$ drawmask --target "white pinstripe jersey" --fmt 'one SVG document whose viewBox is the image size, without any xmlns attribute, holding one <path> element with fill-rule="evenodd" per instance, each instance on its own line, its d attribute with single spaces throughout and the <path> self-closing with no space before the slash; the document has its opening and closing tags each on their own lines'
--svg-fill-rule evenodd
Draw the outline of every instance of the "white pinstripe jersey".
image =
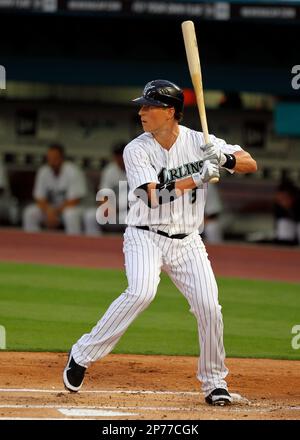
<svg viewBox="0 0 300 440">
<path fill-rule="evenodd" d="M 181 233 L 189 234 L 194 231 L 203 229 L 204 211 L 207 189 L 207 183 L 201 188 L 190 191 L 170 203 L 163 204 L 156 208 L 150 208 L 139 198 L 134 194 L 135 190 L 143 184 L 152 182 L 159 183 L 185 178 L 196 172 L 201 171 L 203 164 L 203 152 L 200 146 L 205 144 L 203 133 L 179 125 L 179 134 L 175 142 L 169 150 L 164 149 L 155 139 L 151 133 L 145 132 L 130 142 L 125 148 L 123 155 L 129 186 L 129 212 L 127 218 L 127 225 L 132 226 L 147 225 L 152 231 L 161 230 L 171 235 Z M 241 150 L 241 146 L 228 144 L 223 140 L 210 134 L 210 141 L 220 147 L 223 152 L 229 154 Z"/>
</svg>

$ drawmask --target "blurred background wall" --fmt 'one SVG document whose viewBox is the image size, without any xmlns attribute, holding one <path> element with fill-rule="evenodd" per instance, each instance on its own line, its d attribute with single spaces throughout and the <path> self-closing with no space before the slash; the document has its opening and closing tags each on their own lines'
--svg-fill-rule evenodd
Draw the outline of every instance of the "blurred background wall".
<svg viewBox="0 0 300 440">
<path fill-rule="evenodd" d="M 183 124 L 196 129 L 200 127 L 186 61 L 180 25 L 183 20 L 192 19 L 196 25 L 202 67 L 209 129 L 215 135 L 242 146 L 256 158 L 259 168 L 257 174 L 232 177 L 224 172 L 219 189 L 227 214 L 225 237 L 229 239 L 251 238 L 251 234 L 259 233 L 266 234 L 273 228 L 272 208 L 276 189 L 283 177 L 288 177 L 298 186 L 300 181 L 300 1 L 233 1 L 227 2 L 203 1 L 86 1 L 66 0 L 14 1 L 0 0 L 0 63 L 5 69 L 5 85 L 0 92 L 0 154 L 7 171 L 12 193 L 17 199 L 21 209 L 31 199 L 32 187 L 36 170 L 43 163 L 47 146 L 55 140 L 65 145 L 68 157 L 83 168 L 90 182 L 91 191 L 95 191 L 102 168 L 110 159 L 111 148 L 116 142 L 129 140 L 141 132 L 136 108 L 130 105 L 130 100 L 140 94 L 145 83 L 151 79 L 166 78 L 184 87 L 186 95 L 186 107 Z"/>
</svg>

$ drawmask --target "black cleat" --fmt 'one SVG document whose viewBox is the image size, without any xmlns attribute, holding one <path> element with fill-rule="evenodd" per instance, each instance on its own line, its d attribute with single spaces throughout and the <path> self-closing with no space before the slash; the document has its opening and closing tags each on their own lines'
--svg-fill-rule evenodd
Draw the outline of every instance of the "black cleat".
<svg viewBox="0 0 300 440">
<path fill-rule="evenodd" d="M 78 392 L 81 387 L 83 382 L 86 369 L 86 368 L 81 366 L 76 363 L 70 352 L 67 365 L 66 366 L 63 373 L 63 380 L 65 387 L 68 391 L 74 392 Z"/>
<path fill-rule="evenodd" d="M 205 399 L 206 403 L 217 406 L 223 406 L 231 404 L 232 400 L 232 398 L 226 389 L 221 388 L 217 388 L 211 392 Z"/>
</svg>

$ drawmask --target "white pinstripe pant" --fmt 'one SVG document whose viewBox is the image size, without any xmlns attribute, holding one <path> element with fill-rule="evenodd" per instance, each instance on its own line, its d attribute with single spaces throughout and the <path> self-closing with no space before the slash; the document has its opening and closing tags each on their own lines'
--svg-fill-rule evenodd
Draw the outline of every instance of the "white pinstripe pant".
<svg viewBox="0 0 300 440">
<path fill-rule="evenodd" d="M 124 235 L 124 248 L 126 272 L 128 280 L 128 287 L 110 306 L 104 315 L 89 334 L 85 334 L 72 346 L 72 354 L 76 362 L 83 366 L 88 367 L 90 363 L 102 358 L 110 352 L 131 323 L 150 303 L 154 299 L 160 279 L 160 273 L 162 268 L 167 272 L 174 283 L 184 295 L 189 303 L 191 312 L 195 315 L 198 325 L 199 342 L 201 349 L 197 377 L 202 383 L 202 388 L 206 396 L 215 388 L 228 388 L 225 381 L 228 371 L 224 363 L 225 357 L 223 342 L 223 323 L 221 311 L 221 307 L 218 302 L 218 292 L 215 278 L 204 245 L 198 232 L 194 232 L 184 239 L 171 239 L 152 232 L 142 230 L 132 227 L 128 227 Z"/>
</svg>

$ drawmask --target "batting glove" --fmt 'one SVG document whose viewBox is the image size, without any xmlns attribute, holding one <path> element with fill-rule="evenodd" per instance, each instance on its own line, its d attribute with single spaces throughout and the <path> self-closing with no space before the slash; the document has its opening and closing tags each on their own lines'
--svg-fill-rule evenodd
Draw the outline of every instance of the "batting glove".
<svg viewBox="0 0 300 440">
<path fill-rule="evenodd" d="M 221 150 L 220 148 L 210 142 L 202 147 L 204 154 L 203 160 L 210 160 L 208 161 L 216 160 L 219 166 L 223 166 L 226 162 L 227 159 L 225 155 Z"/>
<path fill-rule="evenodd" d="M 202 169 L 201 172 L 193 174 L 192 174 L 191 178 L 192 177 L 196 186 L 198 187 L 202 186 L 203 183 L 209 182 L 212 178 L 216 177 L 218 178 L 220 177 L 219 166 L 217 161 L 216 160 L 208 161 L 209 160 L 205 161 Z"/>
</svg>

